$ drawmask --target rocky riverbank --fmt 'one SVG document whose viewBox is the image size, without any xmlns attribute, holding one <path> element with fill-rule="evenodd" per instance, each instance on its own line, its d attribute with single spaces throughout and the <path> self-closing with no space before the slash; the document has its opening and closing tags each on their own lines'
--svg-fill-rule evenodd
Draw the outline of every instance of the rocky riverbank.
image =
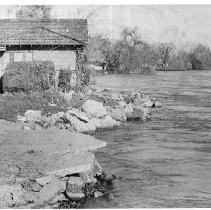
<svg viewBox="0 0 211 210">
<path fill-rule="evenodd" d="M 119 92 L 104 90 L 94 90 L 88 87 L 81 95 L 81 101 L 77 107 L 69 107 L 66 111 L 53 114 L 42 115 L 42 110 L 27 110 L 23 116 L 18 115 L 16 123 L 3 120 L 0 120 L 0 163 L 0 208 L 75 208 L 80 207 L 87 198 L 92 197 L 98 197 L 106 194 L 106 189 L 112 182 L 115 177 L 111 175 L 106 175 L 97 161 L 92 151 L 106 146 L 106 142 L 100 141 L 91 136 L 82 133 L 92 133 L 102 129 L 113 129 L 124 125 L 125 122 L 131 120 L 147 120 L 155 109 L 163 105 L 155 99 L 151 99 L 140 92 Z"/>
<path fill-rule="evenodd" d="M 27 130 L 32 129 L 39 129 L 43 128 L 46 129 L 50 127 L 56 127 L 60 129 L 66 129 L 72 132 L 87 133 L 92 133 L 98 130 L 104 129 L 108 129 L 117 128 L 123 125 L 127 121 L 136 120 L 140 120 L 144 121 L 150 118 L 151 113 L 163 105 L 156 99 L 151 99 L 147 96 L 143 94 L 139 91 L 133 92 L 128 92 L 124 91 L 120 92 L 105 90 L 96 90 L 89 88 L 79 95 L 82 97 L 78 99 L 82 100 L 77 107 L 70 107 L 64 112 L 60 112 L 50 115 L 42 115 L 42 110 L 27 110 L 23 116 L 18 115 L 16 120 L 22 123 L 22 128 Z M 69 101 L 72 96 L 72 92 L 70 96 L 65 96 L 69 98 Z"/>
</svg>

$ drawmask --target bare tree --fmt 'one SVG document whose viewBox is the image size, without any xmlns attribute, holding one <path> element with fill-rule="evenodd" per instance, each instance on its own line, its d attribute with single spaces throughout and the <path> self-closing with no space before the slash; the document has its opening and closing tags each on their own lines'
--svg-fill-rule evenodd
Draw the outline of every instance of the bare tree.
<svg viewBox="0 0 211 210">
<path fill-rule="evenodd" d="M 121 33 L 121 39 L 117 44 L 118 50 L 117 50 L 120 54 L 121 62 L 124 70 L 122 71 L 125 73 L 129 73 L 130 71 L 133 67 L 135 63 L 134 59 L 136 54 L 137 54 L 138 49 L 136 48 L 144 43 L 141 37 L 137 32 L 137 28 L 136 27 L 133 29 L 127 29 L 129 28 L 124 29 Z"/>
<path fill-rule="evenodd" d="M 175 48 L 175 45 L 172 43 L 160 43 L 157 48 L 157 52 L 161 60 L 163 66 L 164 66 L 169 63 L 168 62 L 170 56 L 173 52 Z"/>
</svg>

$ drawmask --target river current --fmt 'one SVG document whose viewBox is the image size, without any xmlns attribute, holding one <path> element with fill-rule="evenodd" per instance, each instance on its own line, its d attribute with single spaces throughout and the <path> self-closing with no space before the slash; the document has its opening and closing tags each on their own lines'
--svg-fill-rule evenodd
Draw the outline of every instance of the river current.
<svg viewBox="0 0 211 210">
<path fill-rule="evenodd" d="M 146 208 L 173 207 L 177 208 L 182 207 L 211 207 L 211 71 L 190 71 L 186 72 L 158 72 L 154 75 L 147 76 L 139 75 L 111 75 L 99 76 L 95 78 L 97 87 L 124 90 L 128 89 L 132 90 L 141 89 L 143 93 L 149 94 L 153 97 L 157 97 L 165 105 L 158 112 L 154 112 L 150 120 L 146 122 L 129 122 L 124 129 L 99 132 L 95 134 L 95 137 L 108 143 L 108 146 L 96 152 L 96 156 L 103 168 L 108 173 L 117 175 L 121 178 L 115 180 L 113 186 L 109 190 L 112 196 L 98 198 L 88 201 L 84 208 Z"/>
</svg>

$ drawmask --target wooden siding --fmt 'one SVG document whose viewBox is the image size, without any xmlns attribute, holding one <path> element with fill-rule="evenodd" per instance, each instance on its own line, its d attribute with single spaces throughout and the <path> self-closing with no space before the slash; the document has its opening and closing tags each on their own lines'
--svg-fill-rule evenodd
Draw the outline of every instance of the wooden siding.
<svg viewBox="0 0 211 210">
<path fill-rule="evenodd" d="M 34 60 L 50 60 L 54 63 L 55 67 L 56 70 L 67 69 L 67 68 L 71 70 L 75 70 L 76 62 L 76 56 L 74 51 L 58 51 L 54 50 L 56 51 L 33 51 L 33 54 Z"/>
<path fill-rule="evenodd" d="M 49 60 L 53 62 L 57 71 L 64 69 L 75 70 L 76 62 L 76 56 L 74 51 L 68 50 L 58 50 L 50 51 L 44 50 L 40 51 L 38 50 L 35 50 L 31 51 L 6 51 L 0 58 L 0 77 L 4 73 L 6 65 L 10 62 L 13 61 L 17 62 L 22 60 L 22 61 L 39 60 Z M 57 74 L 58 76 L 58 71 Z"/>
<path fill-rule="evenodd" d="M 1 66 L 0 72 L 0 76 L 2 76 L 4 72 L 6 65 L 9 63 L 10 59 L 9 52 L 6 52 L 1 56 L 0 61 L 0 68 Z"/>
</svg>

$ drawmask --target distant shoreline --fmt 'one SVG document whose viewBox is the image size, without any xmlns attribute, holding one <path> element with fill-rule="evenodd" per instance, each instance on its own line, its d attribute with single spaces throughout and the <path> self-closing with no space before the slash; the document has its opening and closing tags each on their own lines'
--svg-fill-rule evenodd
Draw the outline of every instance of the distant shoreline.
<svg viewBox="0 0 211 210">
<path fill-rule="evenodd" d="M 149 72 L 142 72 L 134 71 L 127 73 L 121 73 L 107 72 L 107 71 L 99 73 L 95 75 L 93 75 L 94 77 L 97 76 L 99 76 L 112 75 L 110 74 L 115 75 L 126 75 L 135 74 L 148 75 L 152 75 L 157 72 L 192 72 L 207 71 L 211 71 L 211 69 L 196 70 L 190 69 L 192 70 L 158 70 L 151 72 L 153 71 Z"/>
<path fill-rule="evenodd" d="M 196 70 L 190 69 L 192 70 L 155 70 L 158 71 L 165 71 L 163 72 L 168 71 L 166 72 L 173 71 L 183 71 L 187 72 L 192 71 L 211 71 L 211 69 L 206 69 Z"/>
</svg>

